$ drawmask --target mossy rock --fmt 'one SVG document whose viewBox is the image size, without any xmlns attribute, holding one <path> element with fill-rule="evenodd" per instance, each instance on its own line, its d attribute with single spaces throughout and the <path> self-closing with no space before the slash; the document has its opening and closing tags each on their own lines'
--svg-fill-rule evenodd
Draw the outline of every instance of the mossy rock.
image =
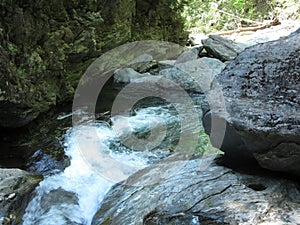
<svg viewBox="0 0 300 225">
<path fill-rule="evenodd" d="M 34 176 L 27 172 L 19 169 L 0 169 L 0 192 L 1 196 L 0 207 L 0 214 L 8 224 L 20 224 L 26 207 L 30 200 L 30 197 L 32 192 L 42 179 L 42 176 Z"/>
<path fill-rule="evenodd" d="M 146 0 L 142 1 L 120 0 L 107 1 L 103 0 L 96 1 L 92 0 L 86 1 L 77 0 L 65 1 L 48 1 L 44 0 L 29 2 L 10 0 L 0 2 L 0 16 L 4 19 L 0 21 L 0 127 L 18 127 L 26 125 L 40 114 L 55 105 L 71 99 L 81 76 L 90 64 L 103 53 L 124 43 L 137 40 L 153 39 L 184 43 L 188 37 L 183 28 L 183 22 L 179 10 L 172 10 L 172 1 L 159 0 L 155 1 Z"/>
</svg>

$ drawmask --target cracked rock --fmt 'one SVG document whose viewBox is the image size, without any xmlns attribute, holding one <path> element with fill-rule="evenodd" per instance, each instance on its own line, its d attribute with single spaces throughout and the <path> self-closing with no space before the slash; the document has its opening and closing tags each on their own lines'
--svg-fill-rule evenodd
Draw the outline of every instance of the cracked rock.
<svg viewBox="0 0 300 225">
<path fill-rule="evenodd" d="M 109 191 L 104 200 L 101 207 L 95 216 L 92 223 L 94 225 L 123 224 L 144 224 L 148 225 L 161 224 L 211 224 L 252 224 L 296 224 L 300 218 L 300 202 L 299 187 L 291 181 L 264 176 L 244 175 L 213 163 L 205 169 L 200 165 L 212 163 L 209 158 L 188 160 L 184 159 L 177 159 L 164 161 L 146 168 L 129 177 L 127 181 L 117 184 Z"/>
</svg>

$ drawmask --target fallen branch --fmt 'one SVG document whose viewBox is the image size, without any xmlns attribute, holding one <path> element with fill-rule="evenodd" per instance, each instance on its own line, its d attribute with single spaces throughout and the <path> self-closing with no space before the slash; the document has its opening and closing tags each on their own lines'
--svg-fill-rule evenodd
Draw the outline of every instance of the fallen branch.
<svg viewBox="0 0 300 225">
<path fill-rule="evenodd" d="M 272 27 L 270 26 L 275 26 L 280 24 L 280 22 L 277 18 L 267 23 L 262 23 L 263 25 L 251 27 L 245 27 L 239 28 L 235 30 L 232 30 L 220 32 L 214 33 L 214 34 L 222 36 L 222 35 L 226 36 L 227 35 L 235 34 L 236 33 L 247 32 L 251 31 L 254 32 L 258 30 L 262 30 L 268 28 Z"/>
<path fill-rule="evenodd" d="M 235 18 L 241 21 L 243 21 L 249 23 L 260 25 L 264 25 L 262 24 L 264 23 L 255 21 L 249 19 L 243 18 L 241 18 L 233 14 L 227 12 L 223 10 L 218 10 L 219 12 Z"/>
</svg>

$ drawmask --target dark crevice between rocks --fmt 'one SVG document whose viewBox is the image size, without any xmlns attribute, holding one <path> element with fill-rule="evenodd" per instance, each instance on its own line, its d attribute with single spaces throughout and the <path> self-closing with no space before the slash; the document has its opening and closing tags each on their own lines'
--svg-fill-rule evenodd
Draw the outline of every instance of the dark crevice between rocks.
<svg viewBox="0 0 300 225">
<path fill-rule="evenodd" d="M 218 165 L 230 168 L 240 173 L 252 175 L 265 175 L 270 177 L 279 178 L 284 178 L 298 182 L 299 176 L 286 172 L 277 171 L 273 171 L 262 167 L 255 158 L 254 154 L 249 151 L 245 149 L 241 150 L 243 148 L 247 148 L 239 133 L 239 128 L 232 125 L 227 122 L 226 125 L 226 130 L 223 142 L 221 148 L 225 153 L 222 157 L 220 157 L 215 161 Z M 208 105 L 203 104 L 202 108 L 203 112 L 203 117 L 202 119 L 205 131 L 210 136 L 211 124 L 211 112 Z M 281 142 L 273 145 L 275 146 L 280 146 Z M 266 148 L 264 152 L 268 152 L 270 150 Z M 292 142 L 288 142 L 291 143 L 296 143 Z"/>
<path fill-rule="evenodd" d="M 195 206 L 199 204 L 203 201 L 217 195 L 220 195 L 229 189 L 232 185 L 229 185 L 227 186 L 223 189 L 220 191 L 207 196 L 202 198 L 198 201 L 193 204 L 195 205 L 193 205 L 188 209 L 185 211 L 187 212 L 192 210 Z"/>
<path fill-rule="evenodd" d="M 167 224 L 174 225 L 180 225 L 184 224 L 191 225 L 199 225 L 203 223 L 200 223 L 198 217 L 193 215 L 194 214 L 179 212 L 181 213 L 176 213 L 172 214 L 165 212 L 157 212 L 155 211 L 150 213 L 144 218 L 143 225 L 163 225 Z"/>
<path fill-rule="evenodd" d="M 201 225 L 229 225 L 229 223 L 225 223 L 221 221 L 225 220 L 223 218 L 219 218 L 214 215 L 209 215 L 211 216 L 205 215 L 200 214 L 202 213 L 198 213 L 198 217 Z"/>
<path fill-rule="evenodd" d="M 270 172 L 267 170 L 262 168 L 254 158 L 250 158 L 246 157 L 242 158 L 240 157 L 236 157 L 229 155 L 227 155 L 226 152 L 223 156 L 216 159 L 216 163 L 221 166 L 227 167 L 234 170 L 238 172 L 249 174 L 260 174 Z"/>
<path fill-rule="evenodd" d="M 248 187 L 255 191 L 262 191 L 267 189 L 268 188 L 264 185 L 259 183 L 253 183 L 246 186 Z"/>
<path fill-rule="evenodd" d="M 216 164 L 222 166 L 232 169 L 232 170 L 242 174 L 251 175 L 256 175 L 261 176 L 278 179 L 282 179 L 283 178 L 297 183 L 299 187 L 299 191 L 300 190 L 300 186 L 299 177 L 288 173 L 277 171 L 272 171 L 261 167 L 257 161 L 253 158 L 241 158 L 229 156 L 228 157 L 225 153 L 223 156 L 216 159 Z M 254 183 L 249 183 L 251 184 L 246 184 L 249 188 L 254 189 L 252 190 L 259 189 L 255 191 L 258 191 L 264 190 L 267 188 L 263 189 L 264 184 Z"/>
<path fill-rule="evenodd" d="M 194 213 L 186 213 L 182 212 L 176 213 L 171 214 L 166 212 L 160 212 L 154 211 L 150 213 L 144 218 L 143 225 L 167 225 L 165 224 L 172 225 L 183 225 L 181 224 L 190 225 L 225 225 L 229 224 L 227 223 L 222 222 L 224 218 L 219 218 L 214 215 L 210 215 L 204 214 L 200 212 Z"/>
<path fill-rule="evenodd" d="M 61 142 L 63 135 L 67 129 L 67 128 L 71 126 L 71 117 L 61 120 L 56 120 L 60 112 L 71 112 L 71 104 L 66 104 L 64 105 L 60 105 L 49 111 L 41 114 L 38 118 L 26 126 L 19 128 L 6 128 L 0 127 L 0 144 L 1 148 L 0 155 L 0 168 L 17 168 L 29 171 L 38 174 L 51 173 L 52 170 L 63 170 L 68 164 L 68 159 L 64 153 L 64 149 Z M 38 161 L 43 168 L 38 168 L 40 167 L 36 164 Z"/>
</svg>

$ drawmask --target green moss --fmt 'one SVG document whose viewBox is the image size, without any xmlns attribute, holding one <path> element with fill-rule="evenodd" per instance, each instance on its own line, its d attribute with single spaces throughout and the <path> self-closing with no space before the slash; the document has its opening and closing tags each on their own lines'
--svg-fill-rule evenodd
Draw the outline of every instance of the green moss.
<svg viewBox="0 0 300 225">
<path fill-rule="evenodd" d="M 209 136 L 205 133 L 204 129 L 202 129 L 199 133 L 199 141 L 196 150 L 196 154 L 202 155 L 211 154 L 222 154 L 224 153 L 220 150 L 216 148 L 211 144 Z"/>
<path fill-rule="evenodd" d="M 18 49 L 16 45 L 12 43 L 8 42 L 7 44 L 7 48 L 10 53 L 14 54 L 18 52 Z"/>
<path fill-rule="evenodd" d="M 24 69 L 20 67 L 17 69 L 17 73 L 19 76 L 23 76 L 25 73 L 25 69 Z"/>
<path fill-rule="evenodd" d="M 56 129 L 54 132 L 54 134 L 56 138 L 60 138 L 61 137 L 63 132 L 62 131 L 61 129 Z"/>
<path fill-rule="evenodd" d="M 147 39 L 180 42 L 188 37 L 183 31 L 183 21 L 172 1 L 160 0 L 154 2 L 149 0 L 142 1 L 120 0 L 107 1 L 101 0 L 94 1 L 92 0 L 86 1 L 70 0 L 66 5 L 64 1 L 50 1 L 42 0 L 28 3 L 21 1 L 12 1 L 13 4 L 3 4 L 4 11 L 0 13 L 7 12 L 0 22 L 0 37 L 5 50 L 0 52 L 4 59 L 1 72 L 0 83 L 13 82 L 10 91 L 4 92 L 12 95 L 3 98 L 32 107 L 32 115 L 36 115 L 47 110 L 55 104 L 72 99 L 74 92 L 80 79 L 90 64 L 103 53 L 124 43 L 136 40 L 143 40 Z M 16 118 L 15 123 L 23 119 Z"/>
<path fill-rule="evenodd" d="M 109 217 L 107 217 L 104 222 L 101 223 L 101 225 L 107 225 L 111 224 L 111 218 Z"/>
</svg>

